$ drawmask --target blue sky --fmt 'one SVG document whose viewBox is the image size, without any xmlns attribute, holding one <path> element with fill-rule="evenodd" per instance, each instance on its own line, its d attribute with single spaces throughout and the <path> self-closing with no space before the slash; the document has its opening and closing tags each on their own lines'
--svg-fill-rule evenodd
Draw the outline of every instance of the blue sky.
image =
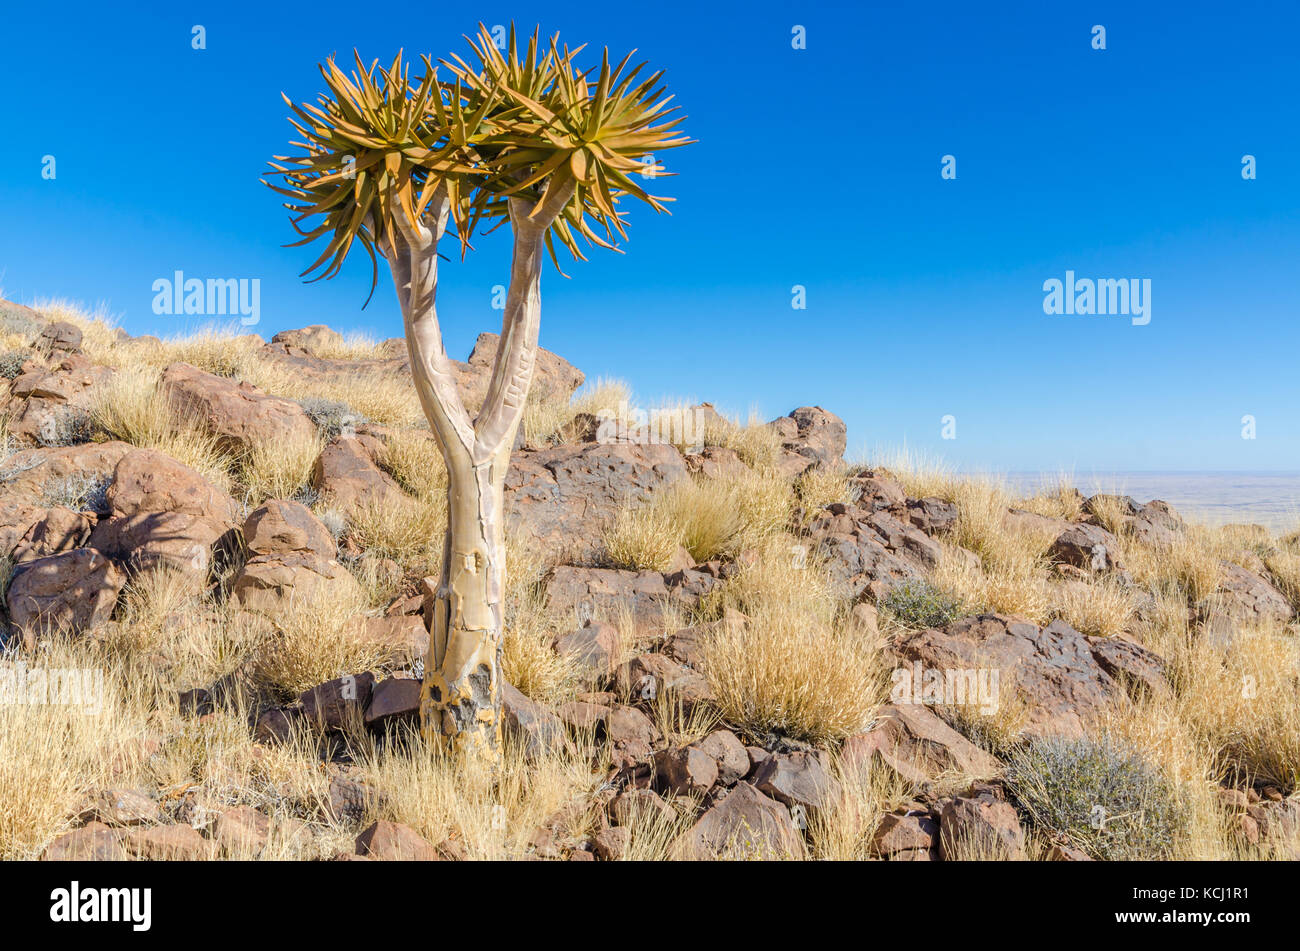
<svg viewBox="0 0 1300 951">
<path fill-rule="evenodd" d="M 1300 63 L 1293 52 L 1300 7 L 1291 3 L 1021 3 L 829 4 L 761 2 L 625 5 L 594 18 L 591 4 L 479 4 L 453 16 L 439 5 L 416 8 L 407 27 L 355 4 L 8 4 L 0 17 L 9 77 L 0 163 L 0 285 L 13 300 L 60 297 L 106 306 L 132 333 L 180 334 L 195 321 L 152 313 L 152 281 L 181 269 L 187 276 L 260 279 L 262 336 L 313 322 L 395 336 L 401 318 L 389 283 L 364 312 L 370 265 L 359 255 L 336 280 L 306 285 L 297 276 L 316 254 L 282 247 L 293 236 L 277 197 L 258 182 L 267 160 L 292 138 L 279 91 L 301 100 L 320 91 L 316 63 L 332 52 L 387 59 L 401 46 L 408 54 L 462 52 L 477 20 L 541 27 L 620 55 L 632 46 L 666 73 L 697 144 L 664 156 L 675 177 L 657 183 L 676 200 L 671 217 L 635 207 L 625 254 L 599 253 L 543 280 L 543 342 L 589 373 L 625 378 L 642 398 L 693 397 L 769 418 L 816 403 L 848 421 L 851 453 L 904 444 L 964 468 L 1024 470 L 1300 470 L 1300 396 L 1296 387 L 1300 302 Z M 509 243 L 503 230 L 443 269 L 438 303 L 450 354 L 463 360 L 479 331 L 500 328 L 490 293 L 508 277 Z M 1151 321 L 1043 314 L 1044 280 L 1080 277 L 1151 280 Z M 1242 155 L 1256 155 L 1258 179 L 1242 180 Z M 207 50 L 191 50 L 192 25 L 206 27 Z M 791 309 L 792 286 L 806 287 L 806 310 Z M 940 177 L 942 155 L 956 157 L 956 179 Z M 1091 48 L 1093 25 L 1106 26 L 1106 50 Z M 806 27 L 807 49 L 791 49 L 793 26 Z M 956 417 L 956 439 L 940 438 L 943 416 Z M 1244 415 L 1256 417 L 1256 439 L 1241 439 Z M 56 157 L 56 179 L 41 178 L 43 156 Z"/>
</svg>

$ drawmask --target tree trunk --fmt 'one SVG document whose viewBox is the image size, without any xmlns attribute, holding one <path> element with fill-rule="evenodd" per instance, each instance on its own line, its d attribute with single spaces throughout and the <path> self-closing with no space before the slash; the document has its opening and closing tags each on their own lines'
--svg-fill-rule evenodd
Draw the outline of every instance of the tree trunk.
<svg viewBox="0 0 1300 951">
<path fill-rule="evenodd" d="M 432 229 L 399 221 L 402 239 L 391 266 L 403 310 L 408 347 L 416 389 L 448 470 L 448 523 L 438 587 L 425 604 L 431 639 L 421 696 L 421 727 L 427 739 L 439 738 L 450 751 L 480 753 L 495 759 L 500 755 L 504 595 L 505 589 L 504 482 L 515 437 L 521 422 L 535 364 L 540 318 L 540 280 L 545 233 L 558 212 L 572 195 L 572 185 L 560 189 L 538 219 L 528 219 L 531 202 L 511 200 L 514 249 L 502 334 L 483 406 L 471 426 L 443 347 L 434 307 L 437 265 L 436 246 L 447 222 L 446 197 L 430 203 Z"/>
<path fill-rule="evenodd" d="M 439 736 L 452 751 L 473 751 L 495 756 L 501 744 L 502 651 L 505 575 L 504 514 L 504 474 L 509 462 L 509 445 L 486 462 L 475 465 L 464 459 L 449 467 L 448 524 L 439 586 L 429 604 L 430 642 L 421 701 L 421 723 L 426 736 Z"/>
</svg>

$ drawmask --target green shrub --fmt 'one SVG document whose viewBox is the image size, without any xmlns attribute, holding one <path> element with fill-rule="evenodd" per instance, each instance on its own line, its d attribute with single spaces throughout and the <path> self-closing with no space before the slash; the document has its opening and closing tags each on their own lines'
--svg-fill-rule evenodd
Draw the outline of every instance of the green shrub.
<svg viewBox="0 0 1300 951">
<path fill-rule="evenodd" d="M 61 506 L 76 511 L 92 511 L 105 515 L 109 510 L 106 495 L 112 479 L 79 473 L 74 473 L 65 477 L 51 480 L 42 487 L 42 502 L 49 507 Z"/>
<path fill-rule="evenodd" d="M 9 380 L 17 378 L 22 372 L 23 365 L 32 355 L 30 351 L 18 350 L 12 350 L 0 354 L 0 377 Z"/>
<path fill-rule="evenodd" d="M 1008 764 L 1006 786 L 1037 827 L 1100 860 L 1149 860 L 1170 858 L 1176 841 L 1186 822 L 1185 813 L 1167 779 L 1132 750 L 1112 742 L 1084 738 L 1036 740 L 1019 749 Z"/>
<path fill-rule="evenodd" d="M 350 432 L 358 426 L 367 423 L 367 419 L 342 401 L 319 397 L 309 397 L 298 401 L 303 409 L 327 439 L 331 439 L 345 432 Z"/>
<path fill-rule="evenodd" d="M 910 580 L 897 587 L 882 599 L 879 605 L 881 609 L 904 626 L 923 629 L 942 627 L 963 616 L 962 605 L 956 598 L 922 580 Z"/>
</svg>

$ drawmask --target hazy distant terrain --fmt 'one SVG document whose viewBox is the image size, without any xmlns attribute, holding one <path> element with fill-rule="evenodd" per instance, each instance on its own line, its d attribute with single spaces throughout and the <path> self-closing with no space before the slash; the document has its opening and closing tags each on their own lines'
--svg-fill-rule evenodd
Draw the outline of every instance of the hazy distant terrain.
<svg viewBox="0 0 1300 951">
<path fill-rule="evenodd" d="M 1105 473 L 1074 473 L 1072 480 L 1083 492 L 1098 491 L 1129 495 L 1141 502 L 1161 498 L 1193 520 L 1211 525 L 1234 523 L 1258 523 L 1279 534 L 1300 527 L 1300 472 L 1109 472 Z M 1059 474 L 1007 473 L 1006 479 L 1014 486 L 1030 494 L 1038 488 L 1057 484 Z"/>
</svg>

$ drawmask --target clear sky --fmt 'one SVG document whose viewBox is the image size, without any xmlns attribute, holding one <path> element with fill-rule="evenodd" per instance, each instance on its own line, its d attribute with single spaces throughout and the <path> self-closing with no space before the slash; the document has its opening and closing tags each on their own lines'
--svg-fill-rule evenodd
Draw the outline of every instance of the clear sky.
<svg viewBox="0 0 1300 951">
<path fill-rule="evenodd" d="M 634 207 L 625 255 L 603 252 L 543 278 L 542 342 L 589 373 L 625 378 L 641 398 L 692 397 L 770 417 L 818 403 L 848 421 L 851 454 L 901 443 L 964 468 L 1027 470 L 1300 470 L 1300 393 L 1297 386 L 1300 298 L 1300 4 L 1285 2 L 742 3 L 386 5 L 321 3 L 5 3 L 0 21 L 7 59 L 0 172 L 0 285 L 12 300 L 60 297 L 106 306 L 131 333 L 180 334 L 197 321 L 152 313 L 153 282 L 180 270 L 190 277 L 261 280 L 261 335 L 314 322 L 396 336 L 401 318 L 389 283 L 364 311 L 370 265 L 358 254 L 337 280 L 304 285 L 297 275 L 319 252 L 281 247 L 294 237 L 277 197 L 258 182 L 269 156 L 285 150 L 292 134 L 279 93 L 313 98 L 322 86 L 315 64 L 329 54 L 462 53 L 477 21 L 533 25 L 620 55 L 632 46 L 666 73 L 698 144 L 663 156 L 676 177 L 655 183 L 676 199 L 671 217 Z M 510 246 L 504 230 L 443 269 L 438 303 L 450 354 L 463 360 L 480 330 L 500 328 L 491 288 L 506 281 Z M 1121 317 L 1044 314 L 1044 283 L 1076 277 L 1151 280 L 1149 324 Z M 1256 156 L 1257 178 L 1242 179 L 1242 156 Z M 191 49 L 193 25 L 206 28 L 206 50 Z M 806 309 L 792 309 L 793 286 L 806 288 Z M 1242 439 L 1244 415 L 1255 417 L 1256 439 Z M 956 178 L 941 177 L 943 156 L 955 157 Z M 794 26 L 806 28 L 806 49 L 792 48 Z M 1096 24 L 1106 27 L 1105 50 L 1092 48 Z M 946 415 L 955 418 L 955 440 L 941 438 Z M 55 178 L 42 177 L 46 155 L 55 157 Z M 381 9 L 410 10 L 409 25 Z"/>
</svg>

